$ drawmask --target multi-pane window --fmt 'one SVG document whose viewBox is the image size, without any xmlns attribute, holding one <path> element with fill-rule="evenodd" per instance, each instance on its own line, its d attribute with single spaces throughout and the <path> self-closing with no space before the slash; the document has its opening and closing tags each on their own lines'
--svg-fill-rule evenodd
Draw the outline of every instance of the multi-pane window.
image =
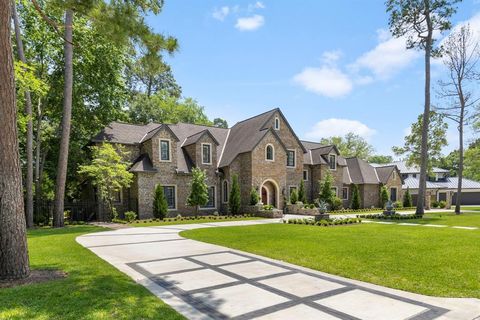
<svg viewBox="0 0 480 320">
<path fill-rule="evenodd" d="M 287 166 L 290 167 L 295 167 L 295 150 L 287 150 Z"/>
<path fill-rule="evenodd" d="M 274 161 L 274 149 L 272 145 L 267 145 L 266 150 L 266 160 L 270 161 Z"/>
<path fill-rule="evenodd" d="M 164 195 L 167 201 L 168 207 L 168 209 L 176 209 L 176 197 L 175 186 L 163 186 Z"/>
<path fill-rule="evenodd" d="M 343 187 L 342 190 L 342 199 L 344 200 L 348 200 L 348 191 L 349 191 L 348 187 Z"/>
<path fill-rule="evenodd" d="M 211 150 L 211 144 L 202 144 L 202 163 L 205 164 L 210 164 L 212 163 Z"/>
<path fill-rule="evenodd" d="M 160 160 L 163 161 L 170 161 L 170 141 L 168 140 L 160 140 Z"/>
<path fill-rule="evenodd" d="M 303 170 L 303 179 L 304 181 L 308 181 L 308 170 Z"/>
<path fill-rule="evenodd" d="M 215 206 L 215 188 L 214 186 L 210 186 L 209 188 L 208 186 L 208 201 L 206 205 L 204 206 L 201 207 L 203 208 L 214 208 Z"/>
<path fill-rule="evenodd" d="M 228 189 L 228 182 L 225 180 L 223 183 L 223 202 L 226 203 L 228 202 L 228 196 L 229 198 Z"/>
<path fill-rule="evenodd" d="M 329 156 L 329 166 L 331 170 L 336 170 L 336 155 L 333 155 L 333 154 Z"/>
</svg>

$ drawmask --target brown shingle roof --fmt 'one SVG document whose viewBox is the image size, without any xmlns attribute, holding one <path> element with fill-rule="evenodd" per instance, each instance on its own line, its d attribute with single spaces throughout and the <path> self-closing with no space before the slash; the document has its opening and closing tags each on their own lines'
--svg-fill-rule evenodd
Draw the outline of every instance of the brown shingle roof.
<svg viewBox="0 0 480 320">
<path fill-rule="evenodd" d="M 392 165 L 393 166 L 379 167 L 375 167 L 375 169 L 377 173 L 379 179 L 382 184 L 386 184 L 387 183 L 390 176 L 395 169 L 397 167 Z"/>
<path fill-rule="evenodd" d="M 90 140 L 93 142 L 99 142 L 108 141 L 113 143 L 132 144 L 138 144 L 145 135 L 154 128 L 159 126 L 159 124 L 151 123 L 144 125 L 138 125 L 130 124 L 119 122 L 112 122 L 107 126 L 98 134 Z"/>
<path fill-rule="evenodd" d="M 155 169 L 150 158 L 147 154 L 142 154 L 135 160 L 133 164 L 129 170 L 131 172 L 153 172 L 151 173 L 157 172 L 157 169 Z"/>
<path fill-rule="evenodd" d="M 369 164 L 365 161 L 355 157 L 350 158 L 346 158 L 346 161 L 352 182 L 352 183 L 357 184 L 379 184 L 380 182 L 378 178 L 374 167 Z"/>
</svg>

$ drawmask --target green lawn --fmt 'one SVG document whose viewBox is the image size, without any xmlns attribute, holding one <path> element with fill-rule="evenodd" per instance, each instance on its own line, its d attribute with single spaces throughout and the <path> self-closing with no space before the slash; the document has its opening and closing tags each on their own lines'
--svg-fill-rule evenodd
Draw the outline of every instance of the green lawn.
<svg viewBox="0 0 480 320">
<path fill-rule="evenodd" d="M 451 297 L 471 297 L 480 298 L 480 275 L 479 268 L 480 246 L 480 231 L 445 228 L 440 229 L 434 228 L 370 224 L 333 227 L 323 227 L 303 225 L 277 224 L 236 227 L 208 228 L 185 231 L 180 234 L 185 237 L 241 250 L 285 261 L 329 273 L 399 289 L 429 295 Z"/>
<path fill-rule="evenodd" d="M 138 222 L 134 222 L 127 225 L 133 227 L 145 227 L 154 226 L 175 225 L 184 224 L 207 223 L 214 222 L 237 221 L 242 221 L 253 220 L 264 219 L 266 218 L 253 217 L 231 218 L 225 218 L 225 216 L 220 216 L 215 219 L 210 217 L 206 218 L 191 220 L 180 220 L 178 219 L 174 221 L 170 220 L 171 221 L 162 221 L 142 220 Z"/>
<path fill-rule="evenodd" d="M 6 289 L 0 289 L 0 319 L 184 319 L 181 315 L 150 293 L 147 289 L 135 283 L 127 276 L 83 247 L 76 243 L 75 238 L 81 234 L 99 231 L 106 229 L 89 226 L 78 226 L 61 229 L 39 229 L 29 232 L 28 236 L 31 266 L 35 269 L 42 269 L 51 268 L 60 269 L 68 273 L 68 278 L 45 283 Z"/>
<path fill-rule="evenodd" d="M 480 227 L 480 210 L 475 212 L 465 212 L 457 216 L 455 213 L 440 213 L 438 212 L 426 213 L 422 219 L 418 219 L 410 221 L 406 221 L 408 222 L 424 224 L 437 224 L 453 226 L 463 226 Z M 404 220 L 399 222 L 405 222 Z"/>
<path fill-rule="evenodd" d="M 473 207 L 472 205 L 472 207 L 466 206 L 462 206 L 461 209 L 463 211 L 480 211 L 480 206 Z"/>
</svg>

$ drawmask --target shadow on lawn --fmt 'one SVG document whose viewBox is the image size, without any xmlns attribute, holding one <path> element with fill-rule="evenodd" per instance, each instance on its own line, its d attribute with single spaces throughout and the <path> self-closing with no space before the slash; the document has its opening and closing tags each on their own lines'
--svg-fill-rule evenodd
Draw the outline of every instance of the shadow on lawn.
<svg viewBox="0 0 480 320">
<path fill-rule="evenodd" d="M 94 226 L 85 225 L 77 226 L 68 226 L 61 228 L 44 227 L 40 228 L 30 229 L 27 233 L 29 238 L 34 238 L 46 236 L 64 235 L 78 233 L 76 234 L 94 232 L 107 231 L 111 231 L 111 229 Z"/>
</svg>

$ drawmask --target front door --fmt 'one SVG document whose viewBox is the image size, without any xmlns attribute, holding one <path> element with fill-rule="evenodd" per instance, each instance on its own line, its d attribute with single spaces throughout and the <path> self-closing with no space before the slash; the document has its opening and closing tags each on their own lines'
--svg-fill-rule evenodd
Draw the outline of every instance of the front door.
<svg viewBox="0 0 480 320">
<path fill-rule="evenodd" d="M 390 191 L 390 200 L 393 202 L 397 201 L 397 188 L 391 188 Z"/>
<path fill-rule="evenodd" d="M 261 195 L 262 203 L 264 204 L 268 204 L 268 193 L 265 187 L 262 187 L 261 191 Z"/>
</svg>

